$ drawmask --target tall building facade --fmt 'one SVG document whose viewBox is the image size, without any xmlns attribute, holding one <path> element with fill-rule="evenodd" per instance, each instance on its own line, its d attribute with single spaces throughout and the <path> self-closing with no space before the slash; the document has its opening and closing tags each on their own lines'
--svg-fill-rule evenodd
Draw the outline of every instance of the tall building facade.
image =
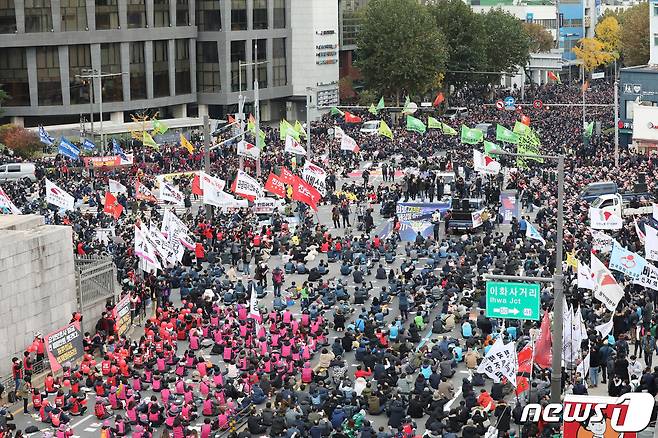
<svg viewBox="0 0 658 438">
<path fill-rule="evenodd" d="M 131 113 L 147 109 L 159 111 L 162 118 L 193 116 L 207 114 L 218 119 L 236 111 L 240 89 L 246 97 L 248 111 L 252 104 L 254 78 L 259 82 L 262 120 L 278 119 L 294 109 L 297 100 L 305 101 L 307 90 L 295 97 L 293 78 L 293 28 L 302 24 L 317 11 L 324 11 L 326 20 L 314 23 L 323 29 L 306 28 L 312 34 L 295 36 L 302 39 L 313 39 L 314 31 L 329 30 L 338 31 L 337 2 L 332 23 L 327 22 L 332 15 L 325 12 L 327 0 L 0 0 L 0 85 L 11 97 L 3 104 L 4 118 L 30 126 L 38 124 L 75 123 L 90 112 L 90 104 L 98 112 L 102 96 L 104 120 L 129 121 Z M 313 68 L 305 67 L 309 78 L 324 78 L 315 82 L 325 83 L 332 73 L 324 64 L 305 59 Z M 118 75 L 92 80 L 86 78 L 91 72 L 114 73 Z M 263 62 L 257 66 L 240 66 L 241 62 Z M 335 79 L 337 91 L 338 74 L 336 65 Z"/>
</svg>

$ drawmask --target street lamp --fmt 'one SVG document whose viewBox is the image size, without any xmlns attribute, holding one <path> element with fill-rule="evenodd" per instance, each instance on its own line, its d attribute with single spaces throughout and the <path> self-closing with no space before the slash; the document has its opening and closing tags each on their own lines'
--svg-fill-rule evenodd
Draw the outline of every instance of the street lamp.
<svg viewBox="0 0 658 438">
<path fill-rule="evenodd" d="M 254 62 L 245 63 L 239 62 L 239 115 L 241 130 L 241 140 L 244 141 L 245 137 L 244 98 L 242 94 L 242 77 L 241 75 L 242 67 L 254 67 L 254 82 L 253 86 L 254 92 L 255 141 L 257 148 L 260 134 L 259 93 L 258 72 L 258 66 L 262 64 L 266 64 L 270 61 L 257 61 L 257 40 L 254 40 Z M 256 162 L 257 177 L 261 175 L 260 157 Z M 244 170 L 244 158 L 240 155 L 239 162 L 240 170 Z"/>
</svg>

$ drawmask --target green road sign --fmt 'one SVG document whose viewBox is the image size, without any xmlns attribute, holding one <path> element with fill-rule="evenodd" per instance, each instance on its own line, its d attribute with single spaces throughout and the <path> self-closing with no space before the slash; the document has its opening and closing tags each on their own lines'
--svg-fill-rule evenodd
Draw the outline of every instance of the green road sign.
<svg viewBox="0 0 658 438">
<path fill-rule="evenodd" d="M 531 320 L 540 320 L 540 284 L 524 283 L 486 281 L 486 316 L 494 318 Z"/>
</svg>

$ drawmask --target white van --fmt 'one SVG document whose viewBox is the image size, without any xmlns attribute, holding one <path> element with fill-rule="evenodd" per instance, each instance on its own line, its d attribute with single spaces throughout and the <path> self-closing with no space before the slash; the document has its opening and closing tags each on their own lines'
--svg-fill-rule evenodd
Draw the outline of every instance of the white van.
<svg viewBox="0 0 658 438">
<path fill-rule="evenodd" d="M 379 127 L 381 123 L 381 120 L 371 120 L 363 123 L 362 127 L 360 128 L 360 132 L 366 134 L 373 134 L 378 132 Z"/>
<path fill-rule="evenodd" d="M 32 182 L 36 181 L 35 166 L 33 163 L 10 163 L 6 164 L 0 165 L 0 182 L 24 180 Z"/>
<path fill-rule="evenodd" d="M 462 117 L 468 112 L 468 108 L 464 107 L 450 107 L 445 111 L 444 116 L 451 120 L 454 120 Z"/>
</svg>

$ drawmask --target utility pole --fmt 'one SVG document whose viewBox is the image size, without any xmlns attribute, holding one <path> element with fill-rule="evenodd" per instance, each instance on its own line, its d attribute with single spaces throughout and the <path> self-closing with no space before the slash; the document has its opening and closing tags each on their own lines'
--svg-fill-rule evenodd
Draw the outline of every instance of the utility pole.
<svg viewBox="0 0 658 438">
<path fill-rule="evenodd" d="M 312 155 L 311 136 L 311 113 L 312 93 L 315 89 L 312 87 L 306 87 L 306 113 L 307 127 L 306 131 L 307 137 L 307 154 L 306 156 L 309 161 Z"/>
<path fill-rule="evenodd" d="M 261 61 L 259 62 L 255 60 L 254 62 L 246 63 L 239 63 L 239 71 L 240 91 L 239 100 L 243 103 L 239 103 L 240 119 L 242 134 L 241 141 L 245 141 L 245 126 L 246 128 L 244 109 L 244 96 L 242 96 L 241 79 L 241 71 L 242 67 L 254 67 L 254 96 L 255 126 L 255 141 L 257 148 L 259 143 L 260 127 L 259 101 L 258 72 L 257 74 L 258 65 L 265 64 L 270 61 Z M 240 156 L 239 158 L 240 166 L 240 170 L 244 170 L 244 157 Z M 260 158 L 256 160 L 257 172 L 257 176 L 260 176 Z M 255 40 L 254 45 L 254 60 L 257 56 L 257 43 Z"/>
<path fill-rule="evenodd" d="M 203 125 L 204 147 L 204 169 L 205 173 L 210 174 L 210 132 L 209 119 L 208 115 L 203 115 Z M 209 221 L 213 216 L 212 205 L 205 204 L 206 217 Z"/>
<path fill-rule="evenodd" d="M 615 162 L 615 168 L 619 168 L 619 119 L 618 96 L 618 82 L 615 77 L 614 88 L 614 123 L 615 135 L 614 142 L 615 148 L 614 152 Z"/>
</svg>

